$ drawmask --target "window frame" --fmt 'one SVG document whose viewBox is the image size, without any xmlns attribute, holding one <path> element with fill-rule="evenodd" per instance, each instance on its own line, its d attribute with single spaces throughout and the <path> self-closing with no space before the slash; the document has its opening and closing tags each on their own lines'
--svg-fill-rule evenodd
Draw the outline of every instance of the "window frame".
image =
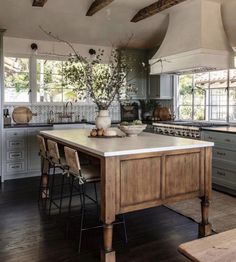
<svg viewBox="0 0 236 262">
<path fill-rule="evenodd" d="M 219 71 L 227 71 L 227 78 L 226 83 L 227 81 L 226 87 L 218 87 L 220 88 L 212 87 L 210 85 L 210 73 L 215 71 L 208 72 L 209 74 L 208 86 L 206 89 L 206 94 L 205 101 L 206 99 L 207 103 L 205 106 L 205 115 L 206 119 L 203 121 L 216 122 L 225 122 L 231 124 L 236 125 L 236 119 L 232 120 L 230 120 L 230 108 L 235 106 L 234 105 L 230 105 L 230 91 L 232 90 L 236 90 L 236 87 L 231 87 L 230 82 L 230 70 L 236 70 L 236 68 L 230 68 L 232 69 L 218 70 Z M 212 98 L 210 93 L 212 92 L 210 91 L 215 89 L 220 90 L 225 90 L 226 92 L 226 105 L 224 105 L 224 107 L 226 106 L 226 118 L 225 120 L 215 119 L 216 120 L 211 119 L 212 112 L 211 108 L 215 106 L 211 103 Z M 180 119 L 181 121 L 180 114 L 180 107 L 186 106 L 181 104 L 180 105 L 180 100 L 179 87 L 178 89 L 179 84 L 179 80 L 180 76 L 178 76 L 176 88 L 177 88 L 176 94 L 177 92 L 176 98 L 177 100 L 175 104 L 175 109 L 177 113 L 178 119 Z M 200 120 L 194 120 L 194 110 L 195 106 L 194 101 L 194 93 L 196 92 L 192 92 L 192 102 L 193 100 L 191 107 L 192 105 L 192 118 L 188 120 L 191 121 L 202 121 Z M 194 80 L 193 82 L 193 87 L 195 90 Z M 194 74 L 192 74 L 192 78 L 194 79 Z"/>
<path fill-rule="evenodd" d="M 32 105 L 51 105 L 58 106 L 63 104 L 67 102 L 60 101 L 62 102 L 37 102 L 37 60 L 50 60 L 61 61 L 65 61 L 67 56 L 45 55 L 30 55 L 11 53 L 5 53 L 3 58 L 7 57 L 24 58 L 29 59 L 29 91 L 30 89 L 29 98 L 29 102 L 6 102 L 5 99 L 5 84 L 4 82 L 2 94 L 3 94 L 3 104 L 4 106 L 8 106 L 12 105 L 14 106 L 23 105 L 27 106 Z M 80 106 L 89 105 L 95 105 L 87 95 L 85 101 L 80 101 L 73 103 L 76 105 L 82 105 Z M 4 68 L 4 72 L 5 74 L 5 70 Z"/>
<path fill-rule="evenodd" d="M 25 55 L 23 54 L 21 55 L 13 53 L 4 53 L 4 60 L 6 56 L 7 57 L 20 58 L 26 59 L 29 59 L 29 92 L 30 90 L 29 97 L 29 102 L 6 102 L 5 99 L 5 65 L 5 61 L 4 64 L 4 71 L 3 88 L 2 92 L 3 98 L 3 104 L 4 106 L 13 105 L 30 105 L 32 100 L 32 84 L 31 67 L 31 56 L 29 55 Z"/>
</svg>

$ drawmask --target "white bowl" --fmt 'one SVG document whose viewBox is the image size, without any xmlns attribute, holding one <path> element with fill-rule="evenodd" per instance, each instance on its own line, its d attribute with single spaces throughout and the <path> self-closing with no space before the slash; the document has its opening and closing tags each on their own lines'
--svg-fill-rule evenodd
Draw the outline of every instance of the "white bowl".
<svg viewBox="0 0 236 262">
<path fill-rule="evenodd" d="M 130 137 L 133 136 L 137 136 L 139 134 L 145 129 L 147 125 L 145 124 L 141 124 L 143 125 L 118 125 L 119 129 L 123 132 L 128 136 Z"/>
</svg>

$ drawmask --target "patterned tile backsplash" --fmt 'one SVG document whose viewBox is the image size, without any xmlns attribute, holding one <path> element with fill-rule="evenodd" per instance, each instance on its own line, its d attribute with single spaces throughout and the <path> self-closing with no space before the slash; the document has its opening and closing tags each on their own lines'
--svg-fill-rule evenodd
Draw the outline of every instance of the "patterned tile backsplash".
<svg viewBox="0 0 236 262">
<path fill-rule="evenodd" d="M 63 110 L 63 105 L 30 105 L 26 107 L 29 107 L 33 113 L 37 113 L 37 116 L 33 116 L 31 123 L 46 123 L 48 120 L 50 111 L 53 111 L 53 117 L 55 122 L 62 122 L 59 118 L 59 114 L 56 114 L 64 111 Z M 78 121 L 84 119 L 88 120 L 89 121 L 95 121 L 95 119 L 97 115 L 97 109 L 95 105 L 90 103 L 91 104 L 79 105 L 73 105 L 72 112 L 74 112 L 72 116 L 72 121 Z M 109 109 L 110 115 L 112 119 L 112 121 L 120 121 L 120 106 L 118 103 L 114 103 Z M 9 109 L 9 114 L 11 115 L 15 106 L 11 105 L 6 105 L 8 106 L 4 106 L 4 108 Z M 70 106 L 67 112 L 71 112 Z M 63 119 L 63 122 L 66 122 L 66 119 Z"/>
<path fill-rule="evenodd" d="M 59 119 L 59 114 L 56 114 L 62 112 L 63 112 L 64 106 L 66 104 L 56 105 L 42 105 L 37 104 L 33 105 L 28 106 L 31 110 L 33 113 L 37 113 L 37 116 L 33 116 L 31 123 L 46 123 L 48 120 L 50 111 L 53 111 L 53 114 L 54 122 L 61 122 L 61 119 Z M 72 121 L 79 121 L 83 119 L 85 119 L 88 121 L 95 121 L 95 119 L 97 115 L 97 108 L 94 104 L 90 103 L 87 103 L 83 105 L 82 104 L 78 105 L 73 105 L 72 112 L 74 112 L 72 116 Z M 120 104 L 116 102 L 115 102 L 110 106 L 109 110 L 112 121 L 121 121 Z M 173 113 L 173 104 L 171 100 L 162 100 L 158 102 L 160 106 L 162 106 L 169 107 Z M 11 115 L 15 106 L 16 105 L 5 105 L 4 108 L 9 109 L 9 114 Z M 70 119 L 63 119 L 62 122 L 70 121 Z M 68 111 L 69 113 L 71 110 L 69 106 Z"/>
</svg>

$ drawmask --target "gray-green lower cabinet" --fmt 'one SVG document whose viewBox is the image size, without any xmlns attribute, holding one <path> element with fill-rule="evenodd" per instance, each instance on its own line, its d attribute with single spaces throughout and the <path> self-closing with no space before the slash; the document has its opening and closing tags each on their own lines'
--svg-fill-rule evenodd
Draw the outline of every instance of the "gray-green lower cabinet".
<svg viewBox="0 0 236 262">
<path fill-rule="evenodd" d="M 35 172 L 39 171 L 41 166 L 40 162 L 39 153 L 39 149 L 37 141 L 37 134 L 39 134 L 39 130 L 33 130 L 29 129 L 27 132 L 27 151 L 28 155 L 27 160 L 27 168 L 28 172 Z"/>
<path fill-rule="evenodd" d="M 63 129 L 72 129 L 70 128 L 79 129 L 91 129 L 95 126 L 91 124 L 59 124 L 52 127 L 41 127 L 19 128 L 5 128 L 3 135 L 4 138 L 2 160 L 2 183 L 5 180 L 35 176 L 39 176 L 41 167 L 40 158 L 38 154 L 39 152 L 39 148 L 37 140 L 37 135 L 43 130 L 49 130 L 54 129 L 58 130 Z"/>
<path fill-rule="evenodd" d="M 47 127 L 45 128 L 18 128 L 4 129 L 4 135 L 3 133 L 4 138 L 2 160 L 2 183 L 4 180 L 13 179 L 27 177 L 36 176 L 40 175 L 40 159 L 38 154 L 39 150 L 36 135 L 42 130 L 47 130 L 52 129 Z"/>
<path fill-rule="evenodd" d="M 214 187 L 223 191 L 231 193 L 236 195 L 236 134 L 229 133 L 225 132 L 203 131 L 201 136 L 203 140 L 210 141 L 215 143 L 213 150 L 213 166 L 212 173 L 213 187 Z"/>
</svg>

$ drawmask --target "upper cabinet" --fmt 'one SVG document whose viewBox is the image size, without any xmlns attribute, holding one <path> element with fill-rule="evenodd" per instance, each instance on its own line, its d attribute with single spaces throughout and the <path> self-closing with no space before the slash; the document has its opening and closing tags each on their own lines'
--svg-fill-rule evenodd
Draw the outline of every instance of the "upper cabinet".
<svg viewBox="0 0 236 262">
<path fill-rule="evenodd" d="M 173 96 L 174 76 L 170 75 L 166 75 L 162 74 L 164 75 L 150 75 L 149 77 L 148 94 L 148 98 L 151 99 L 172 99 L 173 97 Z"/>
<path fill-rule="evenodd" d="M 133 99 L 146 99 L 147 95 L 147 88 L 148 76 L 147 63 L 148 63 L 146 50 L 132 49 L 128 49 L 124 50 L 121 50 L 121 56 L 126 57 L 131 69 L 127 76 L 127 84 L 131 84 L 135 87 L 135 91 L 129 92 L 128 91 L 128 96 Z"/>
</svg>

